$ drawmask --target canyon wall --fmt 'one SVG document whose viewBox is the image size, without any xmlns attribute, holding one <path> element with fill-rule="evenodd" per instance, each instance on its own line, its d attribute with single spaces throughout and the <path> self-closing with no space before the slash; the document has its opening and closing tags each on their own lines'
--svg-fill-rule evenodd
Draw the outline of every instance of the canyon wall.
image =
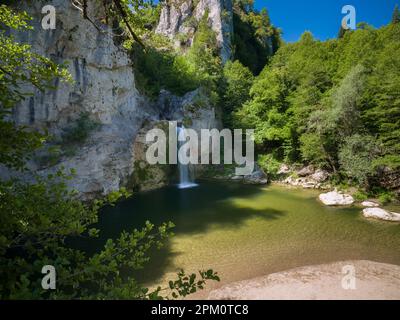
<svg viewBox="0 0 400 320">
<path fill-rule="evenodd" d="M 217 37 L 217 41 L 220 47 L 221 57 L 224 63 L 232 57 L 233 16 L 232 5 L 232 0 L 167 0 L 162 9 L 159 23 L 157 27 L 156 32 L 164 35 L 175 41 L 175 46 L 179 47 L 184 46 L 191 46 L 196 30 L 196 24 L 203 18 L 204 14 L 208 13 L 208 21 L 211 27 L 216 33 Z"/>
<path fill-rule="evenodd" d="M 100 32 L 90 21 L 84 19 L 80 11 L 75 8 L 70 1 L 55 0 L 51 3 L 56 9 L 56 30 L 44 30 L 41 26 L 41 21 L 44 15 L 40 12 L 47 1 L 23 1 L 14 5 L 20 10 L 25 10 L 33 17 L 32 24 L 34 29 L 27 32 L 13 34 L 17 41 L 32 45 L 32 50 L 47 57 L 60 64 L 66 64 L 74 80 L 73 84 L 55 81 L 53 90 L 37 91 L 14 109 L 14 119 L 17 124 L 30 126 L 39 129 L 47 129 L 56 140 L 63 136 L 64 132 L 78 121 L 82 114 L 87 114 L 90 120 L 97 124 L 86 140 L 74 147 L 73 153 L 65 149 L 69 146 L 64 143 L 59 144 L 60 151 L 55 161 L 48 163 L 34 159 L 30 164 L 31 169 L 40 174 L 52 173 L 62 167 L 76 170 L 76 175 L 69 185 L 79 191 L 83 198 L 90 198 L 116 190 L 124 186 L 139 185 L 140 189 L 150 189 L 168 183 L 168 177 L 164 176 L 155 179 L 161 183 L 154 184 L 152 180 L 134 181 L 136 160 L 141 157 L 143 149 L 138 147 L 138 140 L 143 139 L 143 130 L 164 120 L 183 120 L 194 115 L 184 111 L 184 105 L 189 105 L 193 93 L 179 99 L 167 93 L 154 103 L 139 93 L 135 86 L 134 72 L 128 53 L 115 44 L 112 29 L 101 22 L 104 15 L 99 1 L 88 1 L 90 17 L 100 28 Z M 196 120 L 203 128 L 218 126 L 215 110 L 211 108 L 196 116 L 202 118 Z M 10 174 L 3 169 L 2 176 Z M 168 95 L 168 104 L 164 99 Z M 34 89 L 26 88 L 28 92 Z"/>
</svg>

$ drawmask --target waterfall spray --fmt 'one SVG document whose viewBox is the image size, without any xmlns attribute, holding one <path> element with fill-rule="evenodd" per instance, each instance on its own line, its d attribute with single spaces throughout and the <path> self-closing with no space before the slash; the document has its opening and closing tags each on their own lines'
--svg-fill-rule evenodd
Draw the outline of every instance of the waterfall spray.
<svg viewBox="0 0 400 320">
<path fill-rule="evenodd" d="M 180 189 L 184 189 L 196 187 L 197 185 L 194 181 L 192 175 L 190 171 L 189 165 L 185 164 L 182 164 L 179 160 L 179 156 L 178 159 L 179 181 L 178 188 Z M 185 128 L 182 123 L 182 125 L 178 126 L 177 127 L 178 146 L 177 153 L 180 148 L 185 142 L 186 141 L 181 141 L 181 139 L 179 139 L 180 135 L 184 135 L 185 131 Z"/>
</svg>

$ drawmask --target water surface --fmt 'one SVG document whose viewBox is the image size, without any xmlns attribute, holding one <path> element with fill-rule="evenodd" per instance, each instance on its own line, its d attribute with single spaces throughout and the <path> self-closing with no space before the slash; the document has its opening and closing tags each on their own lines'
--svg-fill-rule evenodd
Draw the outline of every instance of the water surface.
<svg viewBox="0 0 400 320">
<path fill-rule="evenodd" d="M 235 183 L 201 183 L 198 187 L 189 189 L 179 189 L 173 186 L 150 192 L 138 194 L 112 208 L 107 208 L 102 212 L 98 226 L 101 230 L 101 238 L 80 244 L 90 251 L 94 251 L 103 245 L 106 238 L 116 238 L 122 230 L 130 230 L 141 227 L 147 219 L 156 225 L 170 220 L 176 224 L 175 235 L 163 250 L 153 253 L 151 261 L 143 273 L 139 274 L 140 280 L 148 286 L 163 283 L 168 279 L 174 278 L 176 271 L 181 268 L 188 272 L 194 272 L 202 268 L 211 268 L 218 272 L 222 279 L 221 283 L 208 285 L 208 290 L 230 282 L 252 278 L 296 267 L 352 259 L 363 259 L 400 265 L 400 224 L 363 219 L 361 207 L 341 208 L 324 207 L 317 199 L 318 192 L 275 186 L 248 186 Z"/>
</svg>

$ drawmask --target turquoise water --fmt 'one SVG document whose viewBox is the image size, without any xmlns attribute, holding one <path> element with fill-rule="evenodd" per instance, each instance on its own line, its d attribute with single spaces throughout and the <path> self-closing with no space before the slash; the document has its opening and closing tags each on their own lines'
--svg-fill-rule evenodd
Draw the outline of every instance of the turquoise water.
<svg viewBox="0 0 400 320">
<path fill-rule="evenodd" d="M 147 219 L 156 225 L 166 221 L 172 221 L 176 224 L 175 235 L 161 251 L 153 252 L 151 261 L 144 272 L 138 273 L 139 280 L 147 285 L 161 284 L 174 277 L 177 270 L 181 268 L 188 272 L 195 272 L 202 268 L 212 268 L 220 274 L 222 282 L 208 285 L 207 290 L 230 282 L 247 279 L 300 266 L 352 259 L 363 259 L 396 264 L 400 265 L 400 224 L 365 219 L 362 215 L 362 208 L 356 206 L 349 208 L 332 208 L 323 206 L 317 199 L 318 192 L 275 186 L 250 186 L 233 183 L 201 183 L 197 188 L 187 189 L 179 189 L 173 186 L 154 191 L 138 194 L 114 207 L 105 209 L 102 213 L 97 227 L 101 229 L 101 238 L 79 244 L 89 251 L 96 251 L 102 246 L 107 238 L 116 238 L 121 231 L 141 227 Z"/>
</svg>

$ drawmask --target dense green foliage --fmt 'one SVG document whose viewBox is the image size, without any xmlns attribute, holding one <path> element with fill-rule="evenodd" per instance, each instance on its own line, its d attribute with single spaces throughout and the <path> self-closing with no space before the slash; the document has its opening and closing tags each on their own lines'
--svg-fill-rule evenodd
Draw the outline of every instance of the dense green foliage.
<svg viewBox="0 0 400 320">
<path fill-rule="evenodd" d="M 232 113 L 238 110 L 250 97 L 249 95 L 250 89 L 254 80 L 254 76 L 248 68 L 244 66 L 237 60 L 233 62 L 229 61 L 225 64 L 223 71 L 224 83 L 224 89 L 221 93 L 223 97 L 222 101 L 223 107 L 223 119 L 225 124 L 230 127 L 232 126 Z"/>
<path fill-rule="evenodd" d="M 280 31 L 276 28 L 272 26 L 267 10 L 265 8 L 258 12 L 254 7 L 254 2 L 251 0 L 234 0 L 233 22 L 234 32 L 233 40 L 234 50 L 234 58 L 250 69 L 255 74 L 259 74 L 268 61 L 270 57 L 274 54 L 281 44 L 280 35 Z"/>
<path fill-rule="evenodd" d="M 67 184 L 74 174 L 73 169 L 69 175 L 61 170 L 45 177 L 30 172 L 32 179 L 26 181 L 15 178 L 8 180 L 0 180 L 0 299 L 37 299 L 42 298 L 65 299 L 161 299 L 170 297 L 175 298 L 193 293 L 203 288 L 206 280 L 220 280 L 212 270 L 187 275 L 182 271 L 177 274 L 177 279 L 170 282 L 167 288 L 158 288 L 151 291 L 139 284 L 132 276 L 133 271 L 143 268 L 148 259 L 149 250 L 154 247 L 159 248 L 171 234 L 172 223 L 161 224 L 157 229 L 148 221 L 143 229 L 122 233 L 118 239 L 107 241 L 102 251 L 92 255 L 67 246 L 65 242 L 68 237 L 97 237 L 100 231 L 90 227 L 97 222 L 99 209 L 105 205 L 112 205 L 122 197 L 130 196 L 124 189 L 111 193 L 104 199 L 85 203 L 79 200 L 75 191 L 68 188 Z M 72 80 L 66 70 L 59 67 L 48 59 L 31 52 L 30 46 L 16 43 L 12 37 L 6 35 L 5 28 L 11 28 L 21 32 L 28 27 L 28 17 L 26 13 L 15 13 L 6 6 L 0 6 L 0 165 L 20 171 L 27 170 L 26 161 L 48 138 L 37 132 L 16 126 L 9 117 L 13 107 L 27 96 L 34 93 L 29 88 L 35 87 L 41 91 L 51 87 L 52 80 L 59 77 L 67 81 Z M 64 138 L 71 142 L 78 142 L 85 138 L 94 125 L 83 114 L 74 125 L 64 134 Z M 56 268 L 56 290 L 43 290 L 41 284 L 43 275 L 41 272 L 44 265 L 51 265 Z"/>
<path fill-rule="evenodd" d="M 348 31 L 339 39 L 322 42 L 315 40 L 310 33 L 305 32 L 299 42 L 283 45 L 254 82 L 250 91 L 251 97 L 235 115 L 236 125 L 240 126 L 256 128 L 255 139 L 260 152 L 272 156 L 271 161 L 278 161 L 311 163 L 330 170 L 355 183 L 367 186 L 370 178 L 384 165 L 395 169 L 400 167 L 400 95 L 400 42 L 400 24 L 394 23 L 380 29 L 375 29 L 364 25 L 356 31 Z"/>
</svg>

